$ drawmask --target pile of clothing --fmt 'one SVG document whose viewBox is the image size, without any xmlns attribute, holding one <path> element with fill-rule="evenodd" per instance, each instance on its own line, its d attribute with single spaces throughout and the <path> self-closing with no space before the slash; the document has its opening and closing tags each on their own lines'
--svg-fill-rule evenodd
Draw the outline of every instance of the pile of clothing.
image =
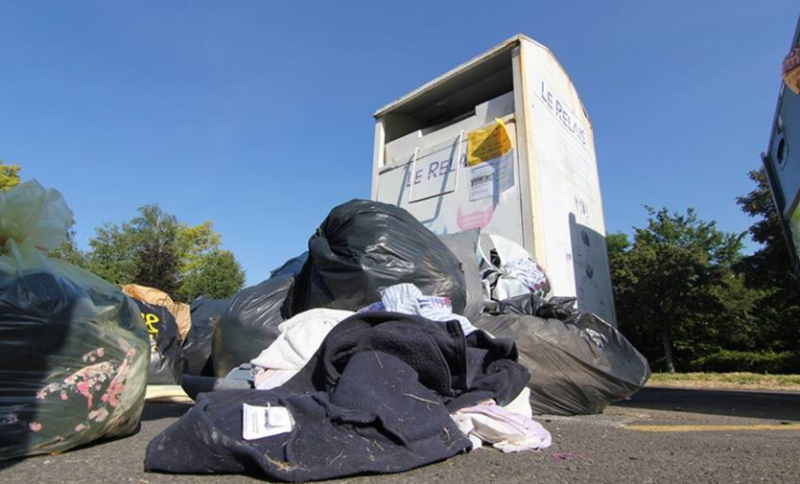
<svg viewBox="0 0 800 484">
<path fill-rule="evenodd" d="M 150 443 L 145 462 L 146 470 L 173 473 L 242 473 L 291 482 L 336 478 L 359 474 L 398 472 L 438 461 L 488 444 L 505 452 L 542 449 L 552 444 L 549 432 L 531 418 L 536 414 L 577 414 L 601 412 L 610 402 L 626 398 L 644 384 L 650 373 L 645 359 L 612 327 L 590 313 L 575 311 L 574 299 L 552 298 L 547 273 L 525 250 L 500 236 L 467 232 L 437 237 L 403 209 L 377 202 L 356 200 L 334 208 L 309 242 L 309 251 L 273 271 L 273 277 L 234 296 L 216 324 L 212 355 L 216 379 L 184 378 L 186 392 L 196 397 L 194 408 Z"/>
<path fill-rule="evenodd" d="M 0 332 L 0 460 L 46 452 L 58 452 L 98 439 L 136 431 L 147 385 L 181 385 L 196 402 L 189 412 L 151 441 L 145 455 L 146 470 L 171 473 L 243 473 L 276 480 L 296 482 L 408 470 L 488 445 L 507 453 L 550 447 L 552 435 L 532 418 L 537 414 L 573 415 L 597 412 L 641 388 L 649 376 L 649 364 L 618 331 L 593 314 L 575 310 L 574 299 L 553 297 L 547 273 L 523 248 L 497 235 L 473 231 L 437 236 L 401 207 L 357 199 L 334 208 L 309 240 L 307 251 L 273 271 L 270 278 L 225 300 L 200 299 L 180 305 L 156 289 L 130 285 L 120 290 L 74 266 L 46 259 L 41 250 L 58 247 L 73 220 L 61 197 L 34 184 L 25 184 L 1 198 L 0 241 Z"/>
</svg>

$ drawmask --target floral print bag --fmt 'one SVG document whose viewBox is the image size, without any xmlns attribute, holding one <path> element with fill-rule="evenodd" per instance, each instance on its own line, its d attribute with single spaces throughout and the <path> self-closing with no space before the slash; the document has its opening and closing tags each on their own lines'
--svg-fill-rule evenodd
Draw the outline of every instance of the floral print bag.
<svg viewBox="0 0 800 484">
<path fill-rule="evenodd" d="M 126 435 L 137 430 L 144 403 L 149 355 L 148 336 L 139 311 L 135 304 L 109 283 L 72 265 L 47 258 L 44 252 L 59 245 L 71 223 L 71 214 L 60 194 L 53 190 L 45 191 L 36 181 L 24 183 L 0 197 L 0 371 L 0 460 L 45 453 L 56 453 L 103 438 Z"/>
</svg>

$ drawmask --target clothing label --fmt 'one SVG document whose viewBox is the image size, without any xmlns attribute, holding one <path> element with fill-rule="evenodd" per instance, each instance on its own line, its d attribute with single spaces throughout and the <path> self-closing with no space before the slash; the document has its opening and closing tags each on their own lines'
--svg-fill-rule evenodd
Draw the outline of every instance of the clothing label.
<svg viewBox="0 0 800 484">
<path fill-rule="evenodd" d="M 284 407 L 262 407 L 243 404 L 243 430 L 242 435 L 245 440 L 254 440 L 289 432 L 292 430 L 294 422 L 288 410 Z"/>
<path fill-rule="evenodd" d="M 511 142 L 505 126 L 501 120 L 497 119 L 497 124 L 489 128 L 480 130 L 473 131 L 468 133 L 468 150 L 467 165 L 472 166 L 497 158 L 505 154 L 511 150 Z"/>
</svg>

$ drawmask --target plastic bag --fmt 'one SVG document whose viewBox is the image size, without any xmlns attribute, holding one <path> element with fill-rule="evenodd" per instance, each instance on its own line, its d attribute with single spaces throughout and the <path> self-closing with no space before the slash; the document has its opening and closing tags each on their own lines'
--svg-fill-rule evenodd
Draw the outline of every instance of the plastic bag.
<svg viewBox="0 0 800 484">
<path fill-rule="evenodd" d="M 213 376 L 213 361 L 211 357 L 214 331 L 223 314 L 228 308 L 230 301 L 226 299 L 213 299 L 199 298 L 191 301 L 191 328 L 183 345 L 184 363 L 183 374 L 199 376 Z"/>
<path fill-rule="evenodd" d="M 166 307 L 151 304 L 132 298 L 139 308 L 150 338 L 151 349 L 150 354 L 150 361 L 148 373 L 148 384 L 175 385 L 180 383 L 183 366 L 183 357 L 178 327 L 172 314 Z"/>
<path fill-rule="evenodd" d="M 466 306 L 462 315 L 470 319 L 477 317 L 484 310 L 484 294 L 478 260 L 478 254 L 479 230 L 475 229 L 452 234 L 438 235 L 439 239 L 449 248 L 458 259 L 465 279 L 466 291 Z"/>
<path fill-rule="evenodd" d="M 303 253 L 286 261 L 284 264 L 270 272 L 270 278 L 276 278 L 274 277 L 289 275 L 295 277 L 301 272 L 303 266 L 308 258 L 308 252 L 303 252 Z"/>
<path fill-rule="evenodd" d="M 404 209 L 379 202 L 363 200 L 353 200 L 334 208 L 309 242 L 309 257 L 297 279 L 291 295 L 292 315 L 314 308 L 341 309 L 355 311 L 381 299 L 380 289 L 403 283 L 415 284 L 424 294 L 450 298 L 454 313 L 463 314 L 466 301 L 465 281 L 457 258 L 436 236 Z"/>
<path fill-rule="evenodd" d="M 644 386 L 650 375 L 649 362 L 627 340 L 620 332 L 593 314 L 574 310 L 562 320 L 519 314 L 484 315 L 474 321 L 475 325 L 497 337 L 509 337 L 515 339 L 520 361 L 530 372 L 531 406 L 535 414 L 572 415 L 601 413 L 609 404 L 626 398 Z M 566 304 L 575 299 L 560 298 L 553 304 L 540 304 L 537 313 L 564 314 Z"/>
<path fill-rule="evenodd" d="M 38 454 L 62 452 L 101 438 L 130 434 L 137 429 L 144 403 L 149 352 L 148 337 L 138 309 L 125 295 L 105 281 L 72 265 L 46 258 L 42 251 L 59 247 L 72 223 L 72 215 L 60 194 L 54 190 L 46 190 L 32 180 L 0 195 L 0 332 L 4 336 L 0 340 L 0 460 Z"/>
<path fill-rule="evenodd" d="M 279 276 L 267 280 L 255 286 L 246 288 L 230 298 L 230 304 L 215 328 L 212 353 L 214 372 L 218 377 L 224 377 L 235 367 L 256 357 L 276 339 L 279 333 L 278 325 L 288 318 L 288 309 L 285 304 L 290 289 L 294 281 L 292 276 Z"/>
<path fill-rule="evenodd" d="M 501 236 L 492 234 L 480 234 L 479 250 L 482 260 L 481 265 L 484 288 L 487 299 L 498 301 L 531 293 L 545 298 L 550 294 L 551 286 L 546 271 L 525 249 L 513 242 Z"/>
<path fill-rule="evenodd" d="M 173 317 L 179 333 L 181 342 L 185 341 L 191 327 L 191 315 L 190 306 L 185 303 L 175 303 L 168 294 L 158 289 L 135 284 L 128 284 L 121 287 L 123 293 L 137 300 L 152 305 L 164 307 Z"/>
<path fill-rule="evenodd" d="M 532 293 L 528 293 L 501 301 L 496 302 L 491 310 L 487 311 L 491 314 L 516 314 L 537 316 L 545 319 L 552 318 L 563 320 L 575 313 L 575 306 L 577 299 L 573 297 L 551 297 L 548 301 Z"/>
</svg>

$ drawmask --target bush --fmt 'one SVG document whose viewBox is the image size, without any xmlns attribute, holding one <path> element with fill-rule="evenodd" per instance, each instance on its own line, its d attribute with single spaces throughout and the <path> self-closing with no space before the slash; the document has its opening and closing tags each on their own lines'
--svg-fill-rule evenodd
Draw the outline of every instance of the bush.
<svg viewBox="0 0 800 484">
<path fill-rule="evenodd" d="M 711 355 L 695 359 L 690 363 L 691 371 L 712 372 L 745 372 L 779 374 L 793 374 L 800 373 L 800 353 L 788 351 L 782 352 L 758 352 L 722 350 Z"/>
</svg>

